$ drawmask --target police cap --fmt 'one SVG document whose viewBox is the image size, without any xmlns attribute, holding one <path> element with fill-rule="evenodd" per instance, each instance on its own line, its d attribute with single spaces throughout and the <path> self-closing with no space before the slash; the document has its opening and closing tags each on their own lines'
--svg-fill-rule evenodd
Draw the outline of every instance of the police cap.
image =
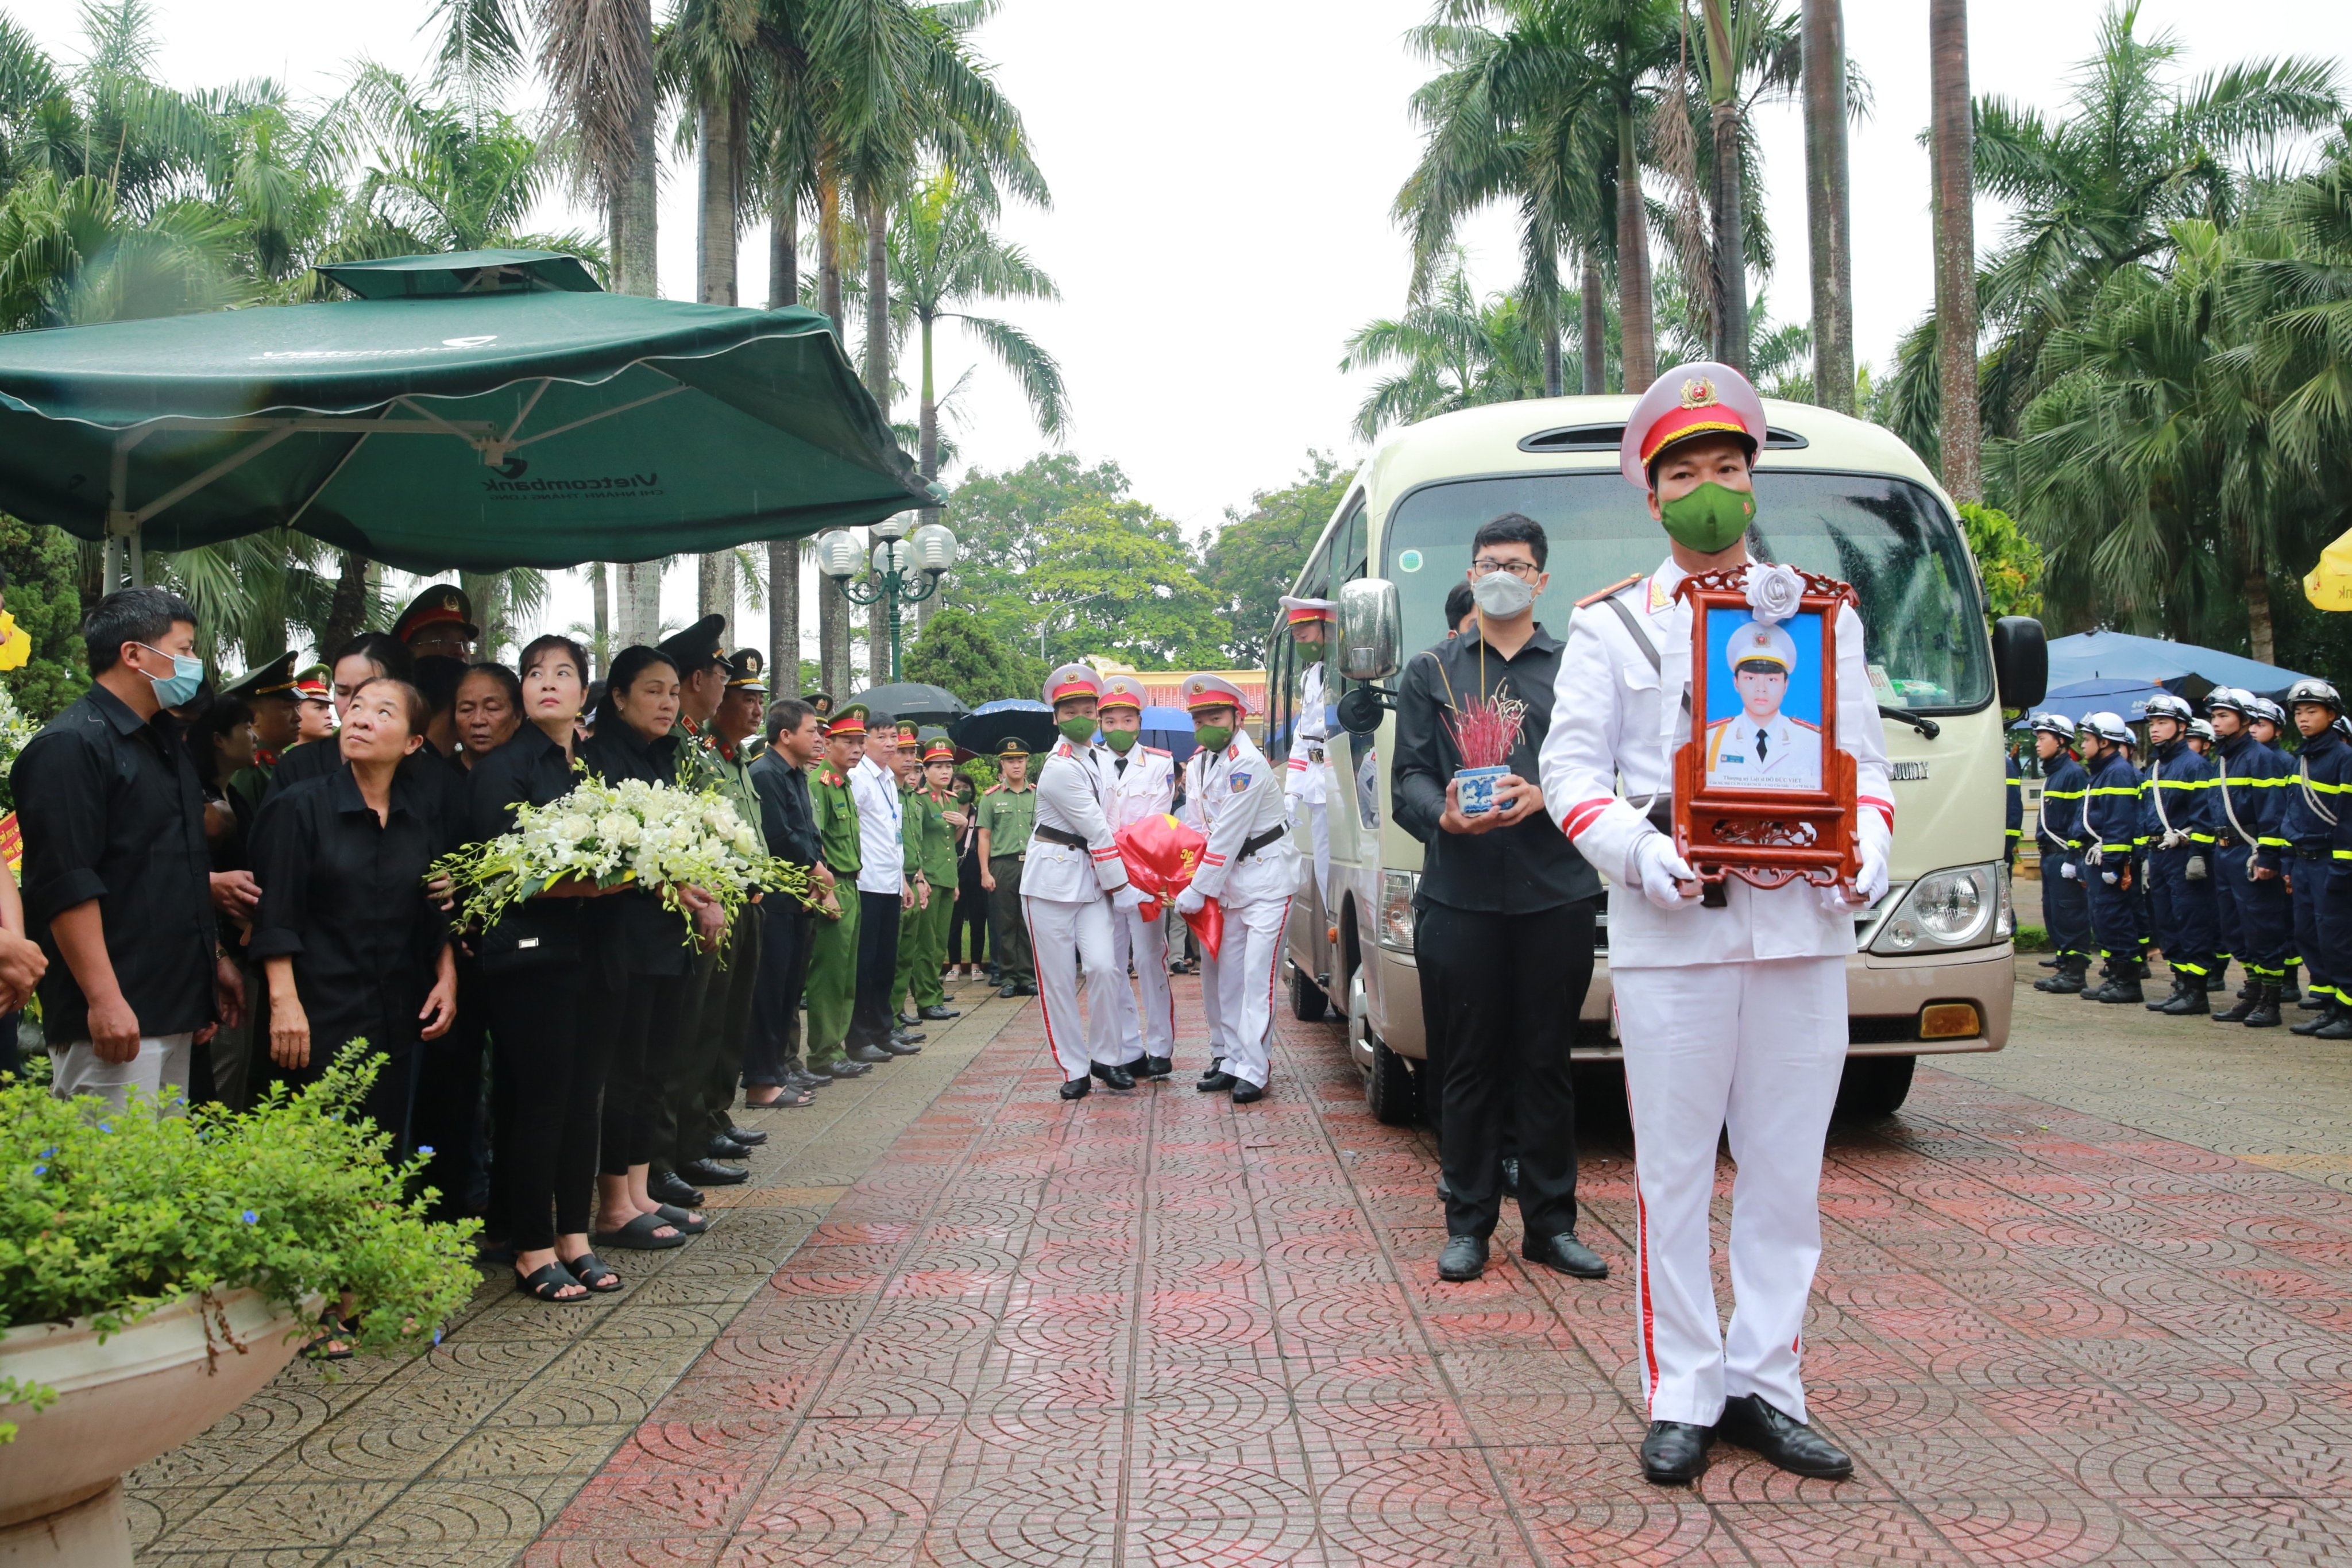
<svg viewBox="0 0 2352 1568">
<path fill-rule="evenodd" d="M 1785 675 L 1793 673 L 1798 659 L 1793 640 L 1781 626 L 1752 621 L 1736 627 L 1728 637 L 1726 649 L 1726 663 L 1735 673 L 1752 665 L 1778 669 Z"/>
<path fill-rule="evenodd" d="M 1103 689 L 1103 677 L 1091 667 L 1082 663 L 1071 663 L 1057 668 L 1047 677 L 1043 689 L 1045 701 L 1050 706 L 1073 699 L 1086 697 L 1100 698 Z"/>
<path fill-rule="evenodd" d="M 224 698 L 235 697 L 249 701 L 264 698 L 277 698 L 290 700 L 299 700 L 294 668 L 296 654 L 290 650 L 261 665 L 251 668 L 219 689 L 218 695 Z"/>
<path fill-rule="evenodd" d="M 1031 753 L 1031 748 L 1017 736 L 1008 736 L 1000 743 L 995 754 L 1001 758 L 1027 758 Z"/>
<path fill-rule="evenodd" d="M 480 634 L 468 596 L 459 586 L 446 584 L 428 584 L 403 611 L 391 630 L 394 638 L 407 645 L 426 626 L 453 624 L 468 642 L 478 638 Z"/>
<path fill-rule="evenodd" d="M 727 620 L 723 615 L 712 614 L 660 643 L 657 648 L 676 665 L 682 679 L 728 662 L 722 640 Z"/>
<path fill-rule="evenodd" d="M 755 648 L 738 649 L 727 661 L 728 674 L 727 687 L 730 691 L 741 691 L 762 697 L 768 695 L 765 656 Z"/>
</svg>

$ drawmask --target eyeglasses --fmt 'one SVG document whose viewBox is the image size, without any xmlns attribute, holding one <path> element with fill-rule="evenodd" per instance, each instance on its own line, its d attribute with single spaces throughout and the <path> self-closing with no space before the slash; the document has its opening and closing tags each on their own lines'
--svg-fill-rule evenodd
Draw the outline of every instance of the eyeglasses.
<svg viewBox="0 0 2352 1568">
<path fill-rule="evenodd" d="M 1532 563 L 1517 561 L 1506 562 L 1490 557 L 1479 557 L 1472 563 L 1473 570 L 1481 575 L 1500 572 L 1507 572 L 1525 581 L 1532 581 L 1541 574 L 1541 568 Z"/>
</svg>

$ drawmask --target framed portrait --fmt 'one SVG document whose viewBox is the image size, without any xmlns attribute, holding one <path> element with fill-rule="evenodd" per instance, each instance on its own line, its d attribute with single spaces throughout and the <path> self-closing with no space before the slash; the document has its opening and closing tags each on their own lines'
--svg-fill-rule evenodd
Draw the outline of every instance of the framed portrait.
<svg viewBox="0 0 2352 1568">
<path fill-rule="evenodd" d="M 1839 609 L 1854 599 L 1850 586 L 1836 580 L 1759 564 L 1778 575 L 1780 592 L 1762 615 L 1748 600 L 1746 567 L 1686 578 L 1676 590 L 1692 606 L 1692 737 L 1677 754 L 1674 791 L 1675 846 L 1717 900 L 1727 876 L 1768 888 L 1801 879 L 1827 886 L 1858 873 L 1854 760 L 1837 746 L 1836 626 Z"/>
</svg>

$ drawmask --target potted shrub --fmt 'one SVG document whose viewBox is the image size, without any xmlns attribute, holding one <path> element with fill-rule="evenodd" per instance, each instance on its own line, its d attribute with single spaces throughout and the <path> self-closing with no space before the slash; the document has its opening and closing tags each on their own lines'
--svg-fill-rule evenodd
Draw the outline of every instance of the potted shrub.
<svg viewBox="0 0 2352 1568">
<path fill-rule="evenodd" d="M 320 1304 L 348 1291 L 359 1318 L 355 1348 L 380 1352 L 429 1344 L 478 1281 L 469 1259 L 471 1226 L 428 1222 L 415 1163 L 396 1168 L 384 1158 L 389 1138 L 351 1111 L 382 1061 L 373 1058 L 290 1095 L 280 1086 L 244 1114 L 137 1100 L 120 1112 L 93 1099 L 58 1102 L 38 1085 L 0 1079 L 0 1562 L 127 1566 L 130 1552 L 121 1475 L 203 1431 L 268 1380 L 313 1331 Z"/>
</svg>

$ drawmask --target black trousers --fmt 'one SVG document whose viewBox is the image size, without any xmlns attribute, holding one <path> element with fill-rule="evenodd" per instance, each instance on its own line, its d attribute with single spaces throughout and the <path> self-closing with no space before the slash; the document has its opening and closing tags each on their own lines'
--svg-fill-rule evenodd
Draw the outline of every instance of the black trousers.
<svg viewBox="0 0 2352 1568">
<path fill-rule="evenodd" d="M 973 875 L 965 880 L 951 909 L 944 960 L 950 963 L 985 963 L 989 956 L 988 932 L 992 918 L 990 896 Z"/>
<path fill-rule="evenodd" d="M 682 992 L 676 1039 L 661 1068 L 661 1093 L 652 1113 L 652 1168 L 656 1173 L 671 1171 L 706 1156 L 716 1120 L 731 1102 L 740 1058 L 741 1026 L 748 1018 L 759 950 L 758 911 L 749 906 L 739 915 L 727 947 L 719 953 L 698 953 Z"/>
<path fill-rule="evenodd" d="M 801 1018 L 799 1005 L 805 981 L 814 917 L 791 899 L 772 895 L 761 905 L 762 934 L 754 1006 L 741 1078 L 747 1087 L 773 1087 L 782 1083 L 785 1070 L 799 1063 Z"/>
<path fill-rule="evenodd" d="M 1020 884 L 1025 863 L 1021 856 L 997 856 L 991 858 L 990 870 L 997 884 L 991 898 L 992 950 L 1002 983 L 1035 985 L 1035 972 L 1024 910 L 1021 904 Z"/>
<path fill-rule="evenodd" d="M 845 1044 L 879 1046 L 892 1031 L 895 1008 L 893 996 L 901 916 L 900 894 L 861 891 L 855 1001 Z"/>
<path fill-rule="evenodd" d="M 475 1154 L 482 1092 L 488 1024 L 486 994 L 478 963 L 459 961 L 457 1014 L 450 1028 L 440 1039 L 419 1043 L 415 1104 L 412 1118 L 413 1140 L 419 1150 L 431 1148 L 424 1179 L 440 1194 L 432 1210 L 435 1218 L 448 1219 L 474 1212 L 468 1204 L 477 1184 Z"/>
<path fill-rule="evenodd" d="M 583 1008 L 589 982 L 582 965 L 567 962 L 483 975 L 495 1084 L 490 1214 L 493 1232 L 509 1237 L 519 1250 L 549 1249 L 559 1235 L 587 1233 L 593 1211 L 604 1094 L 612 1031 L 583 1029 Z"/>
<path fill-rule="evenodd" d="M 655 1122 L 667 1058 L 674 1047 L 690 975 L 658 976 L 601 970 L 591 978 L 583 1005 L 583 1034 L 593 1037 L 591 1048 L 608 1062 L 601 1121 L 600 1168 L 604 1174 L 623 1175 L 633 1166 L 650 1163 L 654 1151 Z"/>
<path fill-rule="evenodd" d="M 1519 1159 L 1518 1201 L 1526 1235 L 1538 1239 L 1573 1230 L 1577 1218 L 1575 1103 L 1570 1052 L 1593 964 L 1594 904 L 1585 900 L 1540 911 L 1506 915 L 1429 905 L 1417 920 L 1416 955 L 1430 1053 L 1441 1070 L 1440 1161 L 1448 1187 L 1448 1235 L 1489 1237 L 1500 1217 L 1502 1154 L 1511 1146 Z"/>
</svg>

